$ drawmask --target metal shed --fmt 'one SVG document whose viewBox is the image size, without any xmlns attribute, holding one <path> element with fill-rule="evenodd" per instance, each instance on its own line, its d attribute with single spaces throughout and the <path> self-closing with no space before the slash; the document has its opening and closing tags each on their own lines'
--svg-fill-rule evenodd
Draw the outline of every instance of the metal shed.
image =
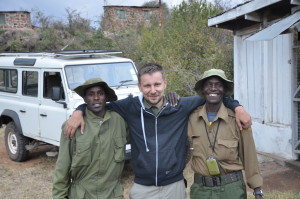
<svg viewBox="0 0 300 199">
<path fill-rule="evenodd" d="M 300 152 L 300 33 L 300 0 L 255 0 L 248 1 L 216 16 L 212 17 L 208 20 L 208 26 L 230 30 L 234 33 L 234 70 L 235 98 L 239 100 L 250 113 L 253 119 L 253 132 L 256 144 L 257 150 L 277 155 L 289 159 L 298 159 Z"/>
</svg>

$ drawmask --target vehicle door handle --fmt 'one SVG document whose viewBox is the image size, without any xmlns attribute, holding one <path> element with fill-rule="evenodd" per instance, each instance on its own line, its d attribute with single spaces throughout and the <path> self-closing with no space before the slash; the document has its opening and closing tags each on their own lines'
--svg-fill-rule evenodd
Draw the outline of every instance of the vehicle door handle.
<svg viewBox="0 0 300 199">
<path fill-rule="evenodd" d="M 18 111 L 22 112 L 20 113 L 25 113 L 26 111 L 27 110 L 23 109 Z"/>
<path fill-rule="evenodd" d="M 40 116 L 45 117 L 48 115 L 46 113 L 42 113 L 41 115 L 40 113 Z"/>
</svg>

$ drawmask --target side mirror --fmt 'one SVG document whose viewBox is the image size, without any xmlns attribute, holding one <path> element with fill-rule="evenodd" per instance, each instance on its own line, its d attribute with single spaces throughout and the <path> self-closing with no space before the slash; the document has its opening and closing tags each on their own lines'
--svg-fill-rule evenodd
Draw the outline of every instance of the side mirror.
<svg viewBox="0 0 300 199">
<path fill-rule="evenodd" d="M 51 88 L 51 93 L 52 91 L 51 95 L 51 99 L 56 102 L 63 105 L 64 108 L 67 108 L 67 106 L 66 102 L 59 102 L 60 99 L 62 99 L 62 88 L 60 87 L 55 86 Z"/>
<path fill-rule="evenodd" d="M 55 86 L 51 88 L 51 99 L 56 102 L 60 100 L 61 98 L 61 87 L 60 87 Z"/>
</svg>

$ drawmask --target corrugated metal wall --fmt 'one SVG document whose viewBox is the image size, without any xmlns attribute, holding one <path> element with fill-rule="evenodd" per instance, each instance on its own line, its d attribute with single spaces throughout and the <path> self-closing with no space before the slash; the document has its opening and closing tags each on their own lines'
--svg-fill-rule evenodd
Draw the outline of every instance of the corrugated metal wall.
<svg viewBox="0 0 300 199">
<path fill-rule="evenodd" d="M 295 117 L 294 121 L 295 125 L 294 130 L 295 132 L 293 136 L 293 147 L 295 152 L 299 154 L 300 154 L 300 143 L 299 145 L 300 139 L 300 47 L 299 45 L 295 45 L 293 49 L 294 49 L 295 65 L 296 69 L 294 75 L 294 76 L 296 80 L 296 85 L 294 95 L 294 103 L 296 111 L 295 112 Z"/>
<path fill-rule="evenodd" d="M 271 41 L 265 41 L 253 42 L 245 41 L 245 37 L 235 36 L 235 50 L 234 55 L 235 59 L 234 63 L 235 89 L 235 98 L 239 100 L 246 108 L 257 122 L 278 124 L 285 125 L 291 125 L 292 107 L 292 81 L 293 77 L 292 58 L 292 34 L 283 34 Z"/>
<path fill-rule="evenodd" d="M 235 96 L 251 115 L 253 119 L 253 133 L 257 149 L 268 153 L 272 153 L 289 159 L 297 159 L 296 155 L 297 151 L 293 148 L 296 142 L 295 138 L 298 134 L 297 107 L 293 101 L 293 97 L 296 87 L 296 61 L 293 60 L 293 34 L 283 34 L 270 41 L 246 41 L 247 36 L 234 36 L 234 60 Z"/>
</svg>

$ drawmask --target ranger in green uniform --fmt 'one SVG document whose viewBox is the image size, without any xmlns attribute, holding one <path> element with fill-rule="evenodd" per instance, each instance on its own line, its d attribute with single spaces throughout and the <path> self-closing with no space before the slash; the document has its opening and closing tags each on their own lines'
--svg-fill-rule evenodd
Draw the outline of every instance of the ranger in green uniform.
<svg viewBox="0 0 300 199">
<path fill-rule="evenodd" d="M 105 109 L 105 105 L 107 101 L 113 101 L 117 99 L 115 92 L 103 81 L 99 78 L 94 78 L 88 80 L 82 85 L 73 90 L 82 97 L 87 104 L 84 117 L 85 127 L 85 133 L 81 134 L 78 128 L 75 135 L 72 140 L 67 139 L 62 132 L 61 136 L 59 156 L 57 160 L 54 178 L 53 191 L 53 199 L 63 198 L 80 199 L 86 198 L 91 199 L 123 199 L 123 190 L 120 181 L 121 174 L 124 166 L 125 156 L 125 146 L 127 142 L 126 138 L 128 134 L 126 123 L 120 115 L 114 112 Z"/>
</svg>

